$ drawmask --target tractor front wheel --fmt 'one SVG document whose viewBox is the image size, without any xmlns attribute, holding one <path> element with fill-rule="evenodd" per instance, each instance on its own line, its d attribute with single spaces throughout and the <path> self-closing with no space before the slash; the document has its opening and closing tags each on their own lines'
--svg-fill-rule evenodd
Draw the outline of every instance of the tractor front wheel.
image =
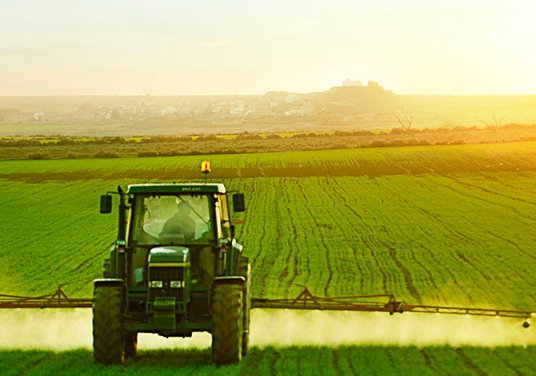
<svg viewBox="0 0 536 376">
<path fill-rule="evenodd" d="M 238 363 L 242 357 L 243 325 L 243 295 L 242 286 L 233 284 L 216 284 L 213 286 L 212 307 L 212 360 L 217 365 L 221 365 L 234 363 Z"/>
<path fill-rule="evenodd" d="M 121 333 L 122 290 L 121 286 L 96 286 L 94 291 L 93 306 L 93 339 L 94 357 L 97 362 L 105 364 L 123 364 L 125 356 L 124 338 Z"/>
</svg>

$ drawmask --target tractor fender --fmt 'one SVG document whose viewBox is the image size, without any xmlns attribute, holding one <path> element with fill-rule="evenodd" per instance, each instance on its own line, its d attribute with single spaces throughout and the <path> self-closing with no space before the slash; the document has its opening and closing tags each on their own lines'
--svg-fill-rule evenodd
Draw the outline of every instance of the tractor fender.
<svg viewBox="0 0 536 376">
<path fill-rule="evenodd" d="M 123 279 L 109 278 L 101 278 L 103 279 L 98 279 L 94 280 L 94 286 L 96 287 L 115 286 L 124 286 L 125 282 Z"/>
<path fill-rule="evenodd" d="M 215 278 L 213 284 L 217 285 L 230 284 L 241 285 L 242 287 L 246 281 L 245 277 L 239 276 L 221 276 Z"/>
</svg>

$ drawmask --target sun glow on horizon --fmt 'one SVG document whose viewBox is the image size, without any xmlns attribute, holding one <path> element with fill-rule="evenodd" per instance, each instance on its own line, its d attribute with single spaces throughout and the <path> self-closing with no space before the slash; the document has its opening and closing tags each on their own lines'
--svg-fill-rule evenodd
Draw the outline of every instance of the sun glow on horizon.
<svg viewBox="0 0 536 376">
<path fill-rule="evenodd" d="M 536 76 L 532 73 L 536 62 L 536 49 L 532 48 L 534 29 L 532 17 L 536 12 L 536 3 L 526 0 L 492 3 L 483 0 L 442 2 L 381 0 L 373 3 L 275 0 L 267 4 L 242 1 L 171 2 L 160 0 L 149 3 L 98 0 L 88 3 L 61 1 L 47 2 L 6 0 L 0 6 L 0 31 L 5 36 L 0 43 L 0 95 L 116 94 L 151 95 L 195 94 L 263 94 L 268 91 L 314 92 L 326 90 L 347 78 L 377 81 L 388 90 L 403 94 L 536 94 Z"/>
</svg>

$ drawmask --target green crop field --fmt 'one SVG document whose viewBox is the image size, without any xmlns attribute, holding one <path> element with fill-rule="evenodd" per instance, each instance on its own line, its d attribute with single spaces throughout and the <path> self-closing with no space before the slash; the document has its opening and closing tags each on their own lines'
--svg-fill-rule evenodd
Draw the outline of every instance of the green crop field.
<svg viewBox="0 0 536 376">
<path fill-rule="evenodd" d="M 260 297 L 294 297 L 306 286 L 317 295 L 392 293 L 407 302 L 440 305 L 461 305 L 536 310 L 536 254 L 534 250 L 536 215 L 536 143 L 510 144 L 367 149 L 219 156 L 211 156 L 213 179 L 224 182 L 230 190 L 241 190 L 246 194 L 247 206 L 244 225 L 237 225 L 237 234 L 252 262 L 254 277 L 253 294 Z M 60 282 L 69 295 L 91 297 L 93 279 L 100 275 L 106 247 L 114 241 L 116 217 L 98 214 L 99 196 L 119 185 L 150 181 L 177 181 L 201 178 L 198 168 L 204 156 L 100 160 L 0 161 L 0 232 L 2 239 L 0 284 L 4 293 L 37 295 L 52 292 Z M 207 350 L 144 351 L 137 362 L 129 363 L 124 372 L 161 374 L 166 372 L 244 374 L 257 370 L 259 374 L 500 374 L 527 375 L 536 370 L 534 345 L 490 348 L 438 346 L 434 347 L 376 346 L 311 347 L 255 347 L 242 364 L 215 371 L 210 364 Z M 118 373 L 118 368 L 107 369 L 94 365 L 87 349 L 57 353 L 41 350 L 29 351 L 0 351 L 0 372 L 22 373 Z M 536 343 L 533 326 L 527 332 L 529 345 Z"/>
</svg>

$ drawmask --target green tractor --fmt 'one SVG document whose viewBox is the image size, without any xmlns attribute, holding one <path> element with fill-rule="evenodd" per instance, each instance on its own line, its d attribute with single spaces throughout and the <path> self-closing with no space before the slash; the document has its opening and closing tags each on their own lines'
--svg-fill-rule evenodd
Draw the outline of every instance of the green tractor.
<svg viewBox="0 0 536 376">
<path fill-rule="evenodd" d="M 110 250 L 110 259 L 105 262 L 103 279 L 94 280 L 93 315 L 93 340 L 95 361 L 106 364 L 122 364 L 125 359 L 137 355 L 137 333 L 155 333 L 167 337 L 190 337 L 193 332 L 204 331 L 212 333 L 212 361 L 218 365 L 238 362 L 247 353 L 251 303 L 251 272 L 249 260 L 242 256 L 242 247 L 234 238 L 234 227 L 231 220 L 229 196 L 224 184 L 144 184 L 130 185 L 125 193 L 119 186 L 117 191 L 101 196 L 101 213 L 110 213 L 112 208 L 112 193 L 119 195 L 119 228 L 117 240 Z M 244 195 L 236 192 L 232 197 L 234 212 L 245 211 Z"/>
</svg>

